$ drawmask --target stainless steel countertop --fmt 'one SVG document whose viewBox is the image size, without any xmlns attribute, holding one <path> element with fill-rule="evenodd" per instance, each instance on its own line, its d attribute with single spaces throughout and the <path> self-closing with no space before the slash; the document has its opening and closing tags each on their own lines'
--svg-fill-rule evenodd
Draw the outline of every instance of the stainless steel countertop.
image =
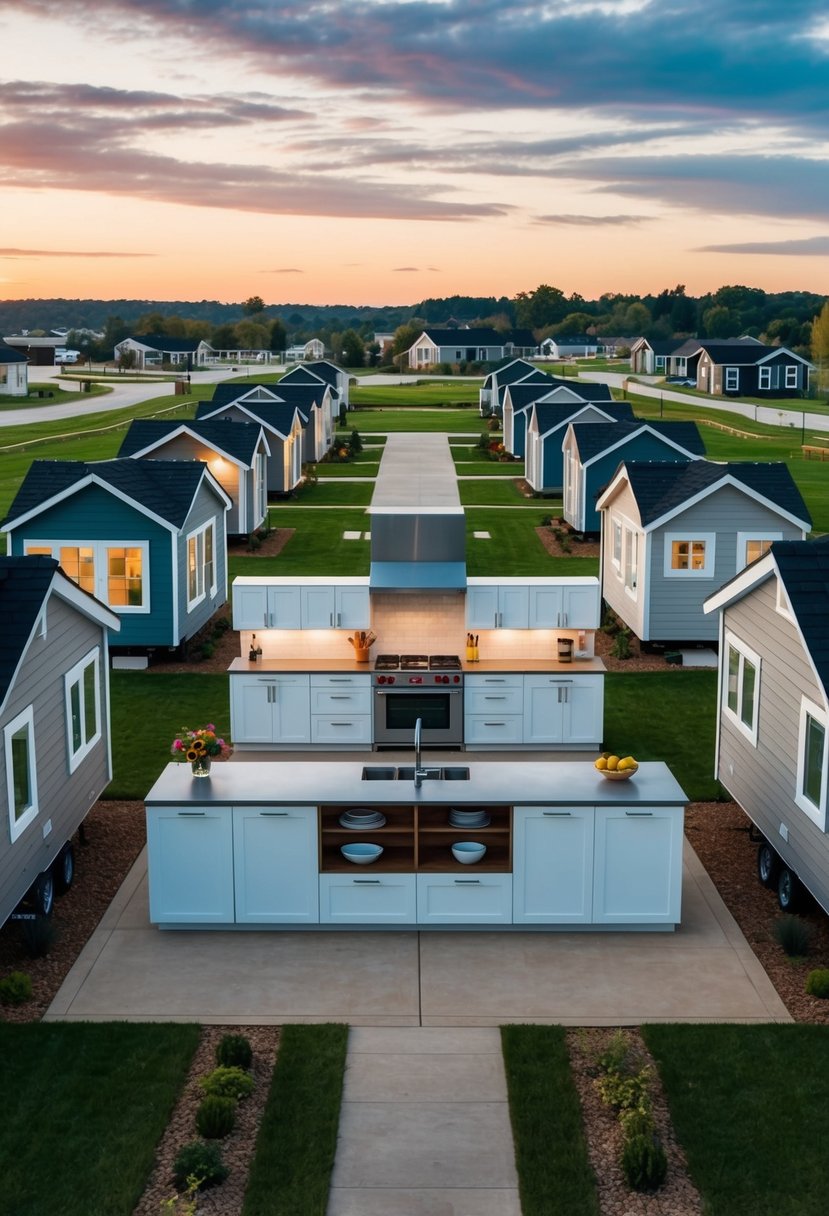
<svg viewBox="0 0 829 1216">
<path fill-rule="evenodd" d="M 411 781 L 361 781 L 362 766 L 383 766 L 383 754 L 373 753 L 356 761 L 295 761 L 231 762 L 213 763 L 210 779 L 194 779 L 187 763 L 169 763 L 146 797 L 147 805 L 197 806 L 224 805 L 311 805 L 326 804 L 356 806 L 389 805 L 468 805 L 623 806 L 627 807 L 685 805 L 689 799 L 663 762 L 643 762 L 631 780 L 615 782 L 604 779 L 590 761 L 536 761 L 480 762 L 460 760 L 471 769 L 469 781 L 425 780 L 418 790 Z M 441 762 L 429 760 L 429 768 Z"/>
</svg>

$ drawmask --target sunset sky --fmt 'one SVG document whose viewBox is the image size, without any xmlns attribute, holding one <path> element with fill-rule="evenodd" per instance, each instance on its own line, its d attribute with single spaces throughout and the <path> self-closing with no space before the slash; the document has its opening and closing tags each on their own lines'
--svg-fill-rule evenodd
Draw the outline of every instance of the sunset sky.
<svg viewBox="0 0 829 1216">
<path fill-rule="evenodd" d="M 589 298 L 604 292 L 655 292 L 680 282 L 695 296 L 732 282 L 775 290 L 829 291 L 829 12 L 822 0 L 348 0 L 71 0 L 0 0 L 0 296 L 242 300 L 260 294 L 267 302 L 397 304 L 456 293 L 511 296 L 545 282 Z"/>
</svg>

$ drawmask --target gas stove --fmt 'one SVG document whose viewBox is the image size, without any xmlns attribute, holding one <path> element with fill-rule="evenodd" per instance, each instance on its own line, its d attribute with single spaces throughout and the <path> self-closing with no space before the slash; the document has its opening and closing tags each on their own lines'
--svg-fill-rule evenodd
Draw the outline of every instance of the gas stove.
<svg viewBox="0 0 829 1216">
<path fill-rule="evenodd" d="M 382 685 L 423 686 L 449 684 L 459 685 L 463 682 L 460 657 L 456 655 L 380 654 L 375 661 L 373 683 Z"/>
</svg>

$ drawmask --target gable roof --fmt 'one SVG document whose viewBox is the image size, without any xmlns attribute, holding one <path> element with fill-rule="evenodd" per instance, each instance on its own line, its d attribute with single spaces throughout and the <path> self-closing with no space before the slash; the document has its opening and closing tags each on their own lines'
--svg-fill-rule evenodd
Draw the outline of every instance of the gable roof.
<svg viewBox="0 0 829 1216">
<path fill-rule="evenodd" d="M 746 335 L 738 338 L 716 339 L 690 337 L 675 346 L 672 353 L 676 356 L 690 356 L 702 350 L 709 352 L 715 347 L 721 348 L 732 354 L 737 347 L 747 351 L 764 345 L 757 339 Z"/>
<path fill-rule="evenodd" d="M 215 386 L 213 395 L 209 402 L 199 402 L 199 409 L 206 404 L 220 406 L 244 398 L 247 394 L 264 393 L 273 401 L 281 400 L 275 383 L 222 383 Z"/>
<path fill-rule="evenodd" d="M 164 352 L 195 353 L 198 349 L 202 340 L 176 337 L 156 333 L 152 334 L 130 335 L 129 337 L 132 341 L 158 351 Z"/>
<path fill-rule="evenodd" d="M 557 345 L 597 345 L 598 341 L 597 337 L 582 333 L 564 334 L 552 335 L 544 340 L 542 345 L 549 343 Z"/>
<path fill-rule="evenodd" d="M 572 393 L 576 399 L 585 402 L 595 402 L 612 404 L 612 395 L 607 385 L 584 382 L 566 378 L 548 377 L 545 382 L 528 379 L 499 389 L 499 398 L 502 402 L 508 389 L 514 415 L 524 410 L 535 402 L 540 402 L 558 389 L 565 389 Z M 631 412 L 625 416 L 634 417 Z"/>
<path fill-rule="evenodd" d="M 231 425 L 239 425 L 234 420 L 222 418 L 225 412 L 235 407 L 249 416 L 254 423 L 259 423 L 267 429 L 283 438 L 287 438 L 293 428 L 295 418 L 298 416 L 303 426 L 307 426 L 311 411 L 304 411 L 293 403 L 275 400 L 263 402 L 234 400 L 218 406 L 212 402 L 201 402 L 197 407 L 197 420 L 211 419 Z"/>
<path fill-rule="evenodd" d="M 630 402 L 606 402 L 602 401 L 564 402 L 534 402 L 534 410 L 538 432 L 542 436 L 564 425 L 587 407 L 592 406 L 609 416 L 610 420 L 623 421 L 635 419 Z"/>
<path fill-rule="evenodd" d="M 508 345 L 536 349 L 538 344 L 530 330 L 516 329 L 503 334 L 489 327 L 463 329 L 459 328 L 425 327 L 420 337 L 427 336 L 435 346 L 485 346 L 506 348 Z"/>
<path fill-rule="evenodd" d="M 6 344 L 0 340 L 0 364 L 8 364 L 22 362 L 28 362 L 28 356 L 22 352 Z"/>
<path fill-rule="evenodd" d="M 321 378 L 333 388 L 338 387 L 340 376 L 346 373 L 329 360 L 324 359 L 322 360 L 315 360 L 307 362 L 296 370 L 303 371 L 309 371 Z"/>
<path fill-rule="evenodd" d="M 651 339 L 643 337 L 633 343 L 631 347 L 631 352 L 647 347 L 656 355 L 661 356 L 667 356 L 680 349 L 685 340 L 671 339 Z"/>
<path fill-rule="evenodd" d="M 131 456 L 159 446 L 167 440 L 183 434 L 189 435 L 218 451 L 237 463 L 252 465 L 262 434 L 262 424 L 234 422 L 228 419 L 220 418 L 177 422 L 168 420 L 140 419 L 133 420 L 125 436 L 118 453 L 120 457 Z"/>
<path fill-rule="evenodd" d="M 66 597 L 88 616 L 114 629 L 120 629 L 119 619 L 96 599 L 65 578 L 56 559 L 42 555 L 23 556 L 0 556 L 0 617 L 3 621 L 3 628 L 0 632 L 0 708 L 4 705 L 22 659 L 36 626 L 44 605 L 54 585 L 64 585 Z"/>
<path fill-rule="evenodd" d="M 33 461 L 16 495 L 4 524 L 6 528 L 17 527 L 27 519 L 90 484 L 100 484 L 174 530 L 179 530 L 184 523 L 202 483 L 206 478 L 226 506 L 230 506 L 230 500 L 209 472 L 206 465 L 199 461 L 141 461 L 128 458 L 117 458 L 109 461 L 95 462 L 44 460 Z"/>
<path fill-rule="evenodd" d="M 678 467 L 674 462 L 640 461 L 633 460 L 622 465 L 616 476 L 624 473 L 638 506 L 642 525 L 647 526 L 670 515 L 694 499 L 704 496 L 715 488 L 728 483 L 743 487 L 755 497 L 763 500 L 809 529 L 812 525 L 809 512 L 786 464 L 779 462 L 744 462 L 718 463 L 705 460 L 692 461 Z"/>
<path fill-rule="evenodd" d="M 695 422 L 679 421 L 640 421 L 634 422 L 620 422 L 600 426 L 590 423 L 572 423 L 571 427 L 582 464 L 587 463 L 613 448 L 621 445 L 639 435 L 649 433 L 657 435 L 684 450 L 693 456 L 705 456 L 705 447 Z"/>
<path fill-rule="evenodd" d="M 516 383 L 530 377 L 548 379 L 545 373 L 523 358 L 517 358 L 491 371 L 484 381 L 483 388 L 492 388 L 496 381 L 499 386 Z"/>
</svg>

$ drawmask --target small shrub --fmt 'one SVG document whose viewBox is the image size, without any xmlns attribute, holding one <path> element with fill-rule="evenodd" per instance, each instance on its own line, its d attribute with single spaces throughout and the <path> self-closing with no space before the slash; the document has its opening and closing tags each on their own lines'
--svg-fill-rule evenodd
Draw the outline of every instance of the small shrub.
<svg viewBox="0 0 829 1216">
<path fill-rule="evenodd" d="M 630 643 L 631 634 L 629 630 L 621 629 L 615 636 L 611 650 L 612 657 L 622 660 L 629 659 L 632 655 L 632 651 Z"/>
<path fill-rule="evenodd" d="M 248 551 L 254 552 L 261 548 L 261 541 L 256 533 L 251 533 L 248 538 L 247 545 Z"/>
<path fill-rule="evenodd" d="M 216 1059 L 217 1065 L 228 1067 L 237 1067 L 249 1072 L 252 1062 L 252 1050 L 250 1042 L 244 1035 L 232 1034 L 225 1034 L 216 1048 Z"/>
<path fill-rule="evenodd" d="M 654 1192 L 664 1183 L 667 1173 L 667 1156 L 658 1136 L 653 1129 L 648 1133 L 639 1133 L 626 1138 L 623 1146 L 621 1160 L 622 1169 L 628 1185 L 634 1190 L 640 1192 Z"/>
<path fill-rule="evenodd" d="M 357 455 L 363 451 L 363 443 L 358 431 L 355 428 L 351 433 L 348 445 L 351 455 Z"/>
<path fill-rule="evenodd" d="M 805 956 L 809 953 L 814 936 L 814 926 L 809 922 L 796 915 L 786 914 L 781 916 L 775 921 L 773 931 L 775 939 L 789 958 L 800 958 Z"/>
<path fill-rule="evenodd" d="M 214 622 L 214 636 L 222 636 L 232 626 L 229 618 L 223 615 Z M 260 535 L 262 535 L 262 529 L 260 529 Z"/>
<path fill-rule="evenodd" d="M 200 1141 L 191 1142 L 182 1147 L 175 1159 L 173 1170 L 174 1181 L 178 1190 L 182 1191 L 193 1185 L 193 1180 L 197 1180 L 197 1188 L 206 1189 L 225 1180 L 229 1172 L 222 1160 L 221 1150 L 217 1144 Z"/>
<path fill-rule="evenodd" d="M 235 1122 L 236 1102 L 234 1098 L 215 1095 L 211 1095 L 204 1098 L 198 1107 L 195 1118 L 196 1129 L 201 1136 L 208 1140 L 223 1139 L 232 1132 Z"/>
<path fill-rule="evenodd" d="M 4 1005 L 21 1005 L 32 997 L 32 981 L 28 974 L 18 971 L 14 971 L 0 981 L 0 1002 Z"/>
<path fill-rule="evenodd" d="M 823 999 L 829 998 L 829 969 L 823 968 L 814 969 L 807 975 L 805 990 L 807 994 Z"/>
<path fill-rule="evenodd" d="M 626 1068 L 630 1046 L 628 1038 L 622 1030 L 617 1030 L 611 1038 L 605 1050 L 599 1054 L 596 1061 L 599 1068 L 606 1072 L 615 1071 L 621 1071 Z"/>
<path fill-rule="evenodd" d="M 50 917 L 37 915 L 32 919 L 28 919 L 20 922 L 23 945 L 29 957 L 34 959 L 47 956 L 56 938 L 57 930 Z"/>
<path fill-rule="evenodd" d="M 206 641 L 201 645 L 199 653 L 202 660 L 208 659 L 212 657 L 215 651 L 215 644 L 211 641 Z"/>
<path fill-rule="evenodd" d="M 649 1069 L 644 1069 L 637 1073 L 626 1073 L 613 1070 L 596 1079 L 596 1086 L 603 1101 L 617 1111 L 626 1110 L 646 1110 L 649 1105 L 648 1089 L 650 1077 Z"/>
<path fill-rule="evenodd" d="M 253 1078 L 241 1068 L 220 1066 L 200 1080 L 200 1084 L 206 1095 L 213 1095 L 233 1098 L 238 1101 L 246 1097 L 252 1092 L 254 1085 Z"/>
</svg>

